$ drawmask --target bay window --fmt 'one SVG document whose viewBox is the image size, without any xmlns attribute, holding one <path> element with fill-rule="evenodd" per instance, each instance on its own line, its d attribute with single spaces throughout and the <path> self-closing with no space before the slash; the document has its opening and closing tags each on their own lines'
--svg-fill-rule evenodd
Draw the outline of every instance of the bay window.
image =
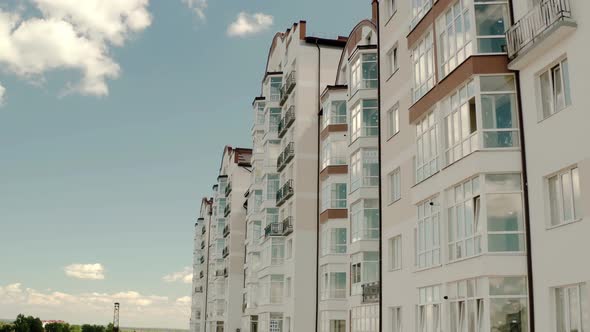
<svg viewBox="0 0 590 332">
<path fill-rule="evenodd" d="M 269 92 L 270 96 L 270 101 L 275 102 L 280 100 L 281 95 L 282 77 L 271 77 L 270 80 Z"/>
<path fill-rule="evenodd" d="M 346 254 L 347 250 L 347 228 L 340 228 L 322 227 L 321 240 L 321 247 L 323 256 L 331 254 Z"/>
<path fill-rule="evenodd" d="M 278 133 L 278 126 L 281 119 L 282 108 L 270 108 L 269 113 L 269 124 L 267 130 L 268 133 Z"/>
<path fill-rule="evenodd" d="M 271 276 L 264 277 L 261 281 L 261 302 L 264 304 L 279 304 L 283 302 L 283 295 L 284 275 L 269 275 Z"/>
<path fill-rule="evenodd" d="M 544 119 L 562 110 L 571 104 L 571 99 L 569 75 L 569 69 L 568 60 L 564 59 L 557 64 L 546 71 L 539 76 L 539 81 L 541 96 L 541 107 L 542 109 L 541 118 Z"/>
<path fill-rule="evenodd" d="M 321 194 L 321 211 L 324 211 L 328 209 L 347 209 L 347 194 L 346 183 L 330 183 L 326 182 L 322 187 Z"/>
<path fill-rule="evenodd" d="M 263 102 L 259 102 L 256 104 L 255 111 L 256 109 L 255 116 L 255 125 L 264 125 L 265 120 L 264 115 L 265 103 Z"/>
<path fill-rule="evenodd" d="M 368 199 L 364 199 L 352 204 L 350 209 L 351 231 L 351 242 L 356 242 L 362 240 L 375 240 L 379 238 L 379 211 L 378 200 Z"/>
<path fill-rule="evenodd" d="M 266 209 L 265 218 L 265 226 L 267 226 L 273 223 L 275 223 L 279 221 L 278 209 L 276 208 L 268 208 Z"/>
<path fill-rule="evenodd" d="M 411 57 L 413 72 L 413 83 L 412 92 L 413 102 L 417 101 L 429 91 L 433 88 L 435 82 L 434 71 L 434 62 L 433 39 L 432 32 L 428 32 L 422 40 L 417 43 L 417 44 L 411 52 Z"/>
<path fill-rule="evenodd" d="M 578 220 L 582 218 L 582 212 L 583 204 L 581 198 L 579 171 L 577 166 L 562 171 L 548 178 L 549 197 L 550 225 L 555 226 L 569 223 Z"/>
<path fill-rule="evenodd" d="M 378 281 L 379 279 L 379 252 L 362 252 L 351 255 L 351 295 L 358 295 L 362 294 L 362 285 Z"/>
<path fill-rule="evenodd" d="M 378 83 L 377 60 L 377 53 L 362 53 L 355 59 L 351 65 L 351 94 L 353 94 L 360 89 L 373 89 L 377 88 Z"/>
<path fill-rule="evenodd" d="M 369 137 L 378 135 L 378 127 L 379 121 L 378 102 L 374 99 L 366 99 L 362 100 L 353 107 L 351 115 L 350 141 L 352 142 L 361 137 Z"/>
<path fill-rule="evenodd" d="M 322 169 L 329 166 L 340 165 L 346 165 L 347 161 L 347 143 L 345 137 L 340 137 L 330 136 L 322 142 L 321 157 L 321 165 Z"/>
<path fill-rule="evenodd" d="M 430 9 L 432 6 L 432 0 L 411 0 L 412 8 L 412 16 L 410 28 L 413 29 L 420 21 L 426 14 Z"/>
<path fill-rule="evenodd" d="M 325 103 L 323 109 L 323 124 L 322 129 L 329 125 L 338 124 L 347 124 L 347 105 L 346 101 L 342 100 L 336 100 L 334 101 L 330 101 Z"/>
<path fill-rule="evenodd" d="M 277 174 L 268 174 L 266 177 L 266 199 L 274 201 L 276 198 L 276 192 L 278 191 L 279 187 L 279 175 Z"/>
<path fill-rule="evenodd" d="M 524 232 L 522 186 L 520 174 L 517 173 L 513 174 L 487 174 L 484 176 L 485 182 L 485 204 L 488 236 L 487 237 L 489 252 L 522 252 L 525 250 L 524 245 Z"/>
<path fill-rule="evenodd" d="M 440 256 L 440 222 L 438 198 L 433 198 L 423 202 L 417 206 L 418 214 L 418 220 L 416 230 L 416 268 L 421 269 L 440 265 L 441 261 Z"/>
<path fill-rule="evenodd" d="M 448 190 L 447 191 L 447 199 L 449 204 L 448 213 L 448 245 L 449 261 L 452 261 L 477 255 L 482 252 L 482 238 L 483 230 L 481 216 L 481 198 L 479 182 L 479 177 L 475 177 Z"/>
<path fill-rule="evenodd" d="M 438 153 L 438 137 L 439 133 L 438 124 L 435 117 L 435 112 L 433 110 L 416 123 L 416 143 L 417 147 L 416 164 L 416 182 L 420 182 L 433 175 L 439 170 Z"/>
<path fill-rule="evenodd" d="M 517 110 L 516 99 L 516 90 L 514 76 L 510 75 L 504 75 L 500 76 L 481 76 L 480 81 L 482 112 L 483 132 L 483 148 L 507 148 L 519 146 Z"/>
<path fill-rule="evenodd" d="M 460 88 L 448 98 L 441 103 L 442 110 L 445 115 L 443 121 L 446 134 L 445 137 L 445 157 L 447 164 L 451 164 L 474 151 L 478 149 L 479 142 L 476 134 L 477 128 L 476 103 L 473 80 L 469 82 Z"/>
<path fill-rule="evenodd" d="M 417 309 L 417 332 L 438 332 L 442 331 L 441 326 L 441 317 L 442 313 L 441 306 L 441 285 L 436 285 L 434 286 L 424 287 L 419 289 L 419 303 Z"/>
<path fill-rule="evenodd" d="M 350 167 L 351 175 L 350 174 L 351 182 L 351 192 L 362 187 L 377 187 L 379 184 L 379 172 L 378 153 L 377 149 L 369 148 L 362 148 L 353 153 L 351 157 Z"/>
<path fill-rule="evenodd" d="M 321 288 L 321 300 L 334 299 L 341 299 L 346 298 L 346 291 L 347 287 L 346 274 L 348 274 L 344 271 L 332 271 L 336 267 L 325 265 L 320 268 Z"/>
<path fill-rule="evenodd" d="M 440 16 L 437 22 L 437 30 L 439 34 L 438 38 L 439 42 L 440 75 L 441 79 L 447 75 L 473 53 L 472 42 L 473 37 L 471 11 L 471 7 L 468 1 L 458 1 L 447 10 L 444 14 Z"/>
<path fill-rule="evenodd" d="M 464 332 L 484 332 L 484 326 L 485 320 L 484 312 L 483 281 L 476 279 L 468 279 L 447 284 L 449 307 L 448 311 L 450 327 L 451 331 Z"/>
<path fill-rule="evenodd" d="M 351 328 L 351 332 L 379 332 L 379 322 L 380 316 L 379 312 L 380 310 L 378 305 L 369 305 L 367 306 L 363 306 L 355 307 L 351 308 L 350 315 L 351 322 L 350 323 Z"/>
<path fill-rule="evenodd" d="M 575 331 L 582 332 L 590 330 L 590 309 L 588 299 L 588 291 L 586 283 L 556 288 L 554 289 L 555 307 L 555 314 L 556 332 L 566 332 Z"/>
<path fill-rule="evenodd" d="M 495 277 L 489 279 L 490 313 L 490 327 L 492 331 L 503 331 L 528 332 L 528 312 L 527 285 L 525 277 Z"/>
<path fill-rule="evenodd" d="M 510 17 L 509 13 L 508 0 L 474 0 L 477 41 L 478 53 L 503 53 L 507 52 L 507 46 L 505 34 L 510 26 Z"/>
<path fill-rule="evenodd" d="M 265 266 L 279 265 L 283 263 L 285 258 L 285 242 L 283 238 L 272 237 L 264 244 L 263 251 L 263 262 Z"/>
</svg>

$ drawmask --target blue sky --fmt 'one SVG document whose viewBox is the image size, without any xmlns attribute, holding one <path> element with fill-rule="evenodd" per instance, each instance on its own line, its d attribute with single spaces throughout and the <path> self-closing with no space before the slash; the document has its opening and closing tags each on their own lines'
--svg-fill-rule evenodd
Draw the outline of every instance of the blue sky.
<svg viewBox="0 0 590 332">
<path fill-rule="evenodd" d="M 0 193 L 0 318 L 12 318 L 22 311 L 49 319 L 66 319 L 73 322 L 91 321 L 106 324 L 111 318 L 111 299 L 118 298 L 123 302 L 121 323 L 128 326 L 154 326 L 187 327 L 190 285 L 181 281 L 167 282 L 162 279 L 191 265 L 193 228 L 202 196 L 210 193 L 224 144 L 250 147 L 251 101 L 258 94 L 270 41 L 276 31 L 285 29 L 300 19 L 308 20 L 308 33 L 326 36 L 346 35 L 358 21 L 370 15 L 370 0 L 356 0 L 209 0 L 125 0 L 138 5 L 128 10 L 142 13 L 116 27 L 122 29 L 119 34 L 75 18 L 79 13 L 70 6 L 72 0 L 3 0 L 0 7 Z M 78 49 L 76 44 L 54 45 L 68 40 L 63 37 L 48 43 L 49 35 L 35 31 L 17 36 L 14 30 L 35 19 L 67 21 L 101 53 L 101 64 L 88 60 L 88 47 Z M 241 12 L 259 25 L 239 24 L 229 36 L 228 28 Z M 65 268 L 73 264 L 97 264 L 101 266 L 69 267 L 75 271 L 66 276 Z M 97 74 L 97 67 L 111 65 L 108 74 Z M 72 16 L 58 16 L 63 8 L 72 10 Z M 121 0 L 86 0 L 105 4 Z M 14 48 L 2 49 L 3 45 L 18 45 Z M 65 52 L 52 51 L 62 46 Z"/>
</svg>

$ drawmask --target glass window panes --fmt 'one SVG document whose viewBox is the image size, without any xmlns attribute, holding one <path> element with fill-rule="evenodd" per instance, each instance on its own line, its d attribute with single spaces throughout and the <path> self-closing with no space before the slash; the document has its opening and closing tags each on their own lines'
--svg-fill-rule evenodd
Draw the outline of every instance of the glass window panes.
<svg viewBox="0 0 590 332">
<path fill-rule="evenodd" d="M 413 71 L 413 85 L 412 94 L 414 103 L 417 101 L 423 96 L 434 86 L 434 64 L 433 37 L 430 31 L 415 47 L 411 52 L 412 65 Z"/>
<path fill-rule="evenodd" d="M 571 104 L 571 98 L 568 59 L 564 59 L 559 63 L 540 75 L 539 80 L 541 100 L 541 107 L 542 109 L 541 118 L 544 119 L 562 110 Z"/>
<path fill-rule="evenodd" d="M 563 171 L 548 178 L 548 193 L 550 217 L 550 226 L 556 226 L 582 219 L 582 210 L 583 204 L 581 198 L 579 171 L 577 166 Z"/>
</svg>

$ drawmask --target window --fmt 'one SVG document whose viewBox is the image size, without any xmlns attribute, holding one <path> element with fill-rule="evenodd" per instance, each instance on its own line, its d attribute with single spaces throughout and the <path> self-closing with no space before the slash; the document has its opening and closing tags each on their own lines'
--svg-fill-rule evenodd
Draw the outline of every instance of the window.
<svg viewBox="0 0 590 332">
<path fill-rule="evenodd" d="M 266 199 L 274 201 L 276 198 L 276 194 L 279 188 L 279 175 L 277 174 L 268 174 L 267 176 L 266 191 Z"/>
<path fill-rule="evenodd" d="M 579 173 L 578 166 L 562 171 L 548 178 L 549 198 L 550 222 L 550 226 L 556 226 L 579 220 L 582 216 L 582 209 L 583 205 L 581 198 Z"/>
<path fill-rule="evenodd" d="M 425 287 L 419 289 L 419 304 L 417 308 L 417 315 L 418 321 L 417 332 L 441 332 L 441 305 L 440 284 L 435 286 Z"/>
<path fill-rule="evenodd" d="M 269 119 L 269 123 L 268 132 L 271 133 L 277 133 L 278 131 L 278 125 L 281 119 L 281 115 L 282 109 L 280 108 L 270 108 Z"/>
<path fill-rule="evenodd" d="M 280 92 L 282 84 L 282 77 L 271 77 L 270 80 L 270 100 L 274 102 L 279 100 L 280 98 L 281 92 Z"/>
<path fill-rule="evenodd" d="M 347 209 L 347 192 L 346 183 L 325 183 L 322 187 L 321 197 L 322 195 L 321 203 L 321 207 L 322 211 L 329 209 Z"/>
<path fill-rule="evenodd" d="M 475 3 L 475 17 L 477 38 L 478 50 L 479 53 L 506 53 L 506 42 L 505 33 L 511 25 L 507 0 L 477 0 Z"/>
<path fill-rule="evenodd" d="M 564 59 L 559 63 L 540 75 L 539 80 L 541 96 L 542 120 L 562 110 L 571 104 L 571 100 L 568 59 Z"/>
<path fill-rule="evenodd" d="M 440 72 L 441 79 L 446 76 L 458 66 L 467 58 L 472 55 L 473 50 L 472 45 L 472 38 L 473 33 L 471 20 L 470 5 L 466 5 L 466 1 L 458 1 L 451 7 L 438 19 L 437 26 L 439 44 Z"/>
<path fill-rule="evenodd" d="M 327 265 L 321 266 L 321 288 L 322 286 L 321 298 L 322 300 L 333 299 L 341 299 L 346 297 L 347 282 L 346 279 L 346 272 L 337 272 L 331 271 L 331 267 Z"/>
<path fill-rule="evenodd" d="M 428 32 L 426 35 L 411 52 L 411 57 L 413 65 L 413 86 L 412 90 L 413 102 L 417 101 L 429 91 L 434 85 L 434 75 L 433 40 L 432 33 Z"/>
<path fill-rule="evenodd" d="M 482 112 L 483 132 L 483 148 L 510 148 L 519 146 L 516 94 L 515 81 L 514 76 L 510 75 L 504 75 L 502 76 L 481 76 L 480 81 Z"/>
<path fill-rule="evenodd" d="M 525 250 L 524 245 L 524 233 L 522 187 L 520 174 L 516 173 L 514 174 L 485 174 L 485 180 L 486 190 L 485 201 L 487 220 L 488 242 L 488 252 L 522 252 Z"/>
<path fill-rule="evenodd" d="M 398 48 L 397 44 L 391 48 L 387 53 L 387 62 L 389 75 L 393 75 L 398 69 L 399 62 L 398 61 Z M 396 1 L 394 0 L 388 0 L 391 1 Z"/>
<path fill-rule="evenodd" d="M 322 230 L 322 255 L 335 254 L 346 254 L 347 250 L 347 228 L 332 228 L 324 227 Z"/>
<path fill-rule="evenodd" d="M 449 304 L 449 308 L 448 312 L 449 316 L 450 330 L 460 332 L 484 332 L 484 300 L 482 295 L 483 291 L 482 280 L 474 279 L 469 279 L 447 284 L 447 293 Z"/>
<path fill-rule="evenodd" d="M 284 262 L 285 254 L 285 242 L 283 238 L 272 237 L 267 241 L 262 249 L 263 255 L 263 261 L 265 266 L 274 265 L 279 265 Z"/>
<path fill-rule="evenodd" d="M 418 220 L 416 232 L 416 241 L 417 245 L 416 260 L 416 266 L 420 269 L 440 265 L 440 240 L 439 205 L 437 197 L 419 204 L 418 207 Z"/>
<path fill-rule="evenodd" d="M 351 242 L 356 242 L 362 240 L 375 240 L 379 238 L 379 211 L 378 200 L 371 200 L 365 199 L 351 205 Z"/>
<path fill-rule="evenodd" d="M 379 281 L 379 252 L 360 252 L 352 255 L 351 259 L 352 263 L 351 268 L 351 295 L 358 295 L 362 294 L 362 289 L 361 285 Z"/>
<path fill-rule="evenodd" d="M 399 104 L 396 104 L 392 109 L 388 111 L 387 116 L 388 137 L 390 138 L 392 137 L 399 132 L 400 128 L 399 123 Z"/>
<path fill-rule="evenodd" d="M 524 332 L 528 331 L 528 315 L 526 277 L 497 277 L 489 279 L 490 311 L 490 327 L 492 331 L 507 331 Z"/>
<path fill-rule="evenodd" d="M 390 16 L 394 15 L 397 10 L 397 3 L 396 5 L 397 0 L 387 0 L 387 10 L 388 16 Z"/>
<path fill-rule="evenodd" d="M 417 25 L 424 16 L 430 9 L 432 6 L 432 0 L 411 0 L 412 6 L 412 18 L 410 27 L 411 29 Z"/>
<path fill-rule="evenodd" d="M 288 276 L 285 280 L 285 297 L 289 298 L 290 296 L 291 298 L 291 289 L 292 279 L 289 277 Z"/>
<path fill-rule="evenodd" d="M 449 255 L 449 261 L 452 261 L 477 255 L 482 252 L 482 235 L 483 231 L 482 222 L 480 215 L 481 211 L 481 199 L 480 192 L 479 177 L 476 177 L 447 190 L 447 200 L 449 205 L 448 212 L 448 233 L 449 247 L 448 251 Z"/>
<path fill-rule="evenodd" d="M 388 175 L 389 181 L 390 196 L 389 198 L 391 203 L 395 202 L 400 199 L 401 199 L 401 172 L 399 167 L 396 169 Z"/>
<path fill-rule="evenodd" d="M 332 135 L 325 139 L 322 143 L 321 155 L 322 163 L 322 169 L 329 166 L 340 165 L 346 165 L 347 161 L 347 151 L 348 145 L 345 137 L 338 137 Z"/>
<path fill-rule="evenodd" d="M 264 102 L 260 102 L 256 105 L 255 124 L 258 125 L 264 125 L 265 120 L 264 117 L 264 112 L 265 104 Z"/>
<path fill-rule="evenodd" d="M 378 151 L 372 148 L 366 149 L 362 148 L 352 154 L 350 166 L 351 174 L 351 192 L 363 187 L 375 187 L 379 185 L 379 174 Z"/>
<path fill-rule="evenodd" d="M 379 305 L 370 305 L 366 306 L 353 307 L 350 314 L 351 320 L 350 324 L 351 326 L 351 332 L 379 332 Z"/>
<path fill-rule="evenodd" d="M 402 330 L 402 308 L 400 307 L 394 307 L 389 309 L 390 315 L 390 323 L 391 325 L 390 332 L 401 332 Z"/>
<path fill-rule="evenodd" d="M 476 105 L 474 93 L 474 82 L 470 81 L 459 89 L 453 94 L 442 102 L 441 106 L 445 115 L 443 122 L 445 130 L 445 158 L 447 164 L 451 164 L 476 150 L 478 146 L 478 138 L 476 134 L 477 128 L 476 109 Z"/>
<path fill-rule="evenodd" d="M 329 102 L 324 105 L 323 114 L 323 128 L 329 125 L 334 124 L 347 124 L 347 106 L 346 101 L 342 100 L 337 101 L 333 101 Z"/>
<path fill-rule="evenodd" d="M 364 53 L 354 60 L 351 66 L 351 91 L 353 94 L 359 89 L 373 89 L 377 88 L 378 83 L 377 62 L 377 55 L 374 53 Z"/>
<path fill-rule="evenodd" d="M 401 269 L 402 265 L 402 240 L 401 235 L 399 235 L 389 239 L 389 270 L 397 270 Z"/>
<path fill-rule="evenodd" d="M 320 332 L 346 332 L 346 319 L 335 319 L 333 312 L 329 311 L 321 311 L 321 321 Z M 340 318 L 342 317 L 337 317 Z"/>
<path fill-rule="evenodd" d="M 417 142 L 416 171 L 416 182 L 420 182 L 436 173 L 439 169 L 438 156 L 438 124 L 436 123 L 434 110 L 432 111 L 416 124 Z"/>
<path fill-rule="evenodd" d="M 554 292 L 555 300 L 555 310 L 556 332 L 569 332 L 571 331 L 580 332 L 588 331 L 590 328 L 590 309 L 588 299 L 588 290 L 585 283 L 577 285 L 555 288 Z"/>
<path fill-rule="evenodd" d="M 379 117 L 377 100 L 373 99 L 368 99 L 361 101 L 353 107 L 351 117 L 351 139 L 351 143 L 360 137 L 378 136 L 378 129 Z"/>
</svg>

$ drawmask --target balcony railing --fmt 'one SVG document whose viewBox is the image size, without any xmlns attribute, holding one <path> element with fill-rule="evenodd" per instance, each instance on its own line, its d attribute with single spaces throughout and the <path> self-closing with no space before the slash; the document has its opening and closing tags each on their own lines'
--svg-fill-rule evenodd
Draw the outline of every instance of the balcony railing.
<svg viewBox="0 0 590 332">
<path fill-rule="evenodd" d="M 205 241 L 202 241 L 201 244 L 201 249 L 204 249 L 205 247 Z"/>
<path fill-rule="evenodd" d="M 286 236 L 293 232 L 293 218 L 291 217 L 286 217 L 282 222 L 282 235 Z"/>
<path fill-rule="evenodd" d="M 230 233 L 230 229 L 229 225 L 226 225 L 223 230 L 223 236 L 224 238 L 228 236 Z"/>
<path fill-rule="evenodd" d="M 524 49 L 536 43 L 539 39 L 543 38 L 546 31 L 560 22 L 572 19 L 571 7 L 568 0 L 543 0 L 532 9 L 522 18 L 511 27 L 507 32 L 508 55 L 512 59 L 516 58 Z"/>
<path fill-rule="evenodd" d="M 292 196 L 294 192 L 293 185 L 293 180 L 289 180 L 277 191 L 276 198 L 276 202 L 277 206 L 281 206 L 288 199 Z"/>
<path fill-rule="evenodd" d="M 200 273 L 200 278 L 202 279 L 204 277 L 204 273 L 202 270 Z"/>
<path fill-rule="evenodd" d="M 224 275 L 224 271 L 221 269 L 219 269 L 215 271 L 215 276 L 218 277 L 219 277 Z"/>
<path fill-rule="evenodd" d="M 223 270 L 223 276 L 227 278 L 228 276 L 228 270 L 229 269 L 225 268 Z"/>
<path fill-rule="evenodd" d="M 201 286 L 199 286 L 195 288 L 195 292 L 198 293 L 202 293 L 203 291 L 203 287 Z"/>
<path fill-rule="evenodd" d="M 226 246 L 222 251 L 222 257 L 225 258 L 228 256 L 229 256 L 229 247 Z"/>
<path fill-rule="evenodd" d="M 277 169 L 279 172 L 283 170 L 293 158 L 294 156 L 294 142 L 289 142 L 281 154 L 278 156 L 277 161 Z"/>
<path fill-rule="evenodd" d="M 379 302 L 380 294 L 380 282 L 376 281 L 378 282 L 374 282 L 362 285 L 362 302 L 365 303 L 370 303 Z"/>
<path fill-rule="evenodd" d="M 201 264 L 204 264 L 205 260 L 205 257 L 204 256 L 200 256 L 200 260 L 199 260 Z"/>
<path fill-rule="evenodd" d="M 282 227 L 282 223 L 277 222 L 273 222 L 265 227 L 265 237 L 282 236 L 283 234 Z"/>
<path fill-rule="evenodd" d="M 231 212 L 231 204 L 227 204 L 224 209 L 224 216 L 227 217 Z"/>
<path fill-rule="evenodd" d="M 229 196 L 230 192 L 231 194 L 232 188 L 232 183 L 230 182 L 228 182 L 225 188 L 225 197 Z"/>
<path fill-rule="evenodd" d="M 206 233 L 206 228 L 207 227 L 203 226 L 201 231 L 203 235 L 204 234 Z"/>
<path fill-rule="evenodd" d="M 289 108 L 285 113 L 284 117 L 281 119 L 278 125 L 278 134 L 279 138 L 281 138 L 285 135 L 292 124 L 294 123 L 295 119 L 295 106 L 293 105 L 289 107 Z"/>
<path fill-rule="evenodd" d="M 293 90 L 296 85 L 296 72 L 292 71 L 287 77 L 285 80 L 284 84 L 282 85 L 280 90 L 281 92 L 280 102 L 280 106 L 283 106 L 288 99 L 289 95 Z"/>
</svg>

